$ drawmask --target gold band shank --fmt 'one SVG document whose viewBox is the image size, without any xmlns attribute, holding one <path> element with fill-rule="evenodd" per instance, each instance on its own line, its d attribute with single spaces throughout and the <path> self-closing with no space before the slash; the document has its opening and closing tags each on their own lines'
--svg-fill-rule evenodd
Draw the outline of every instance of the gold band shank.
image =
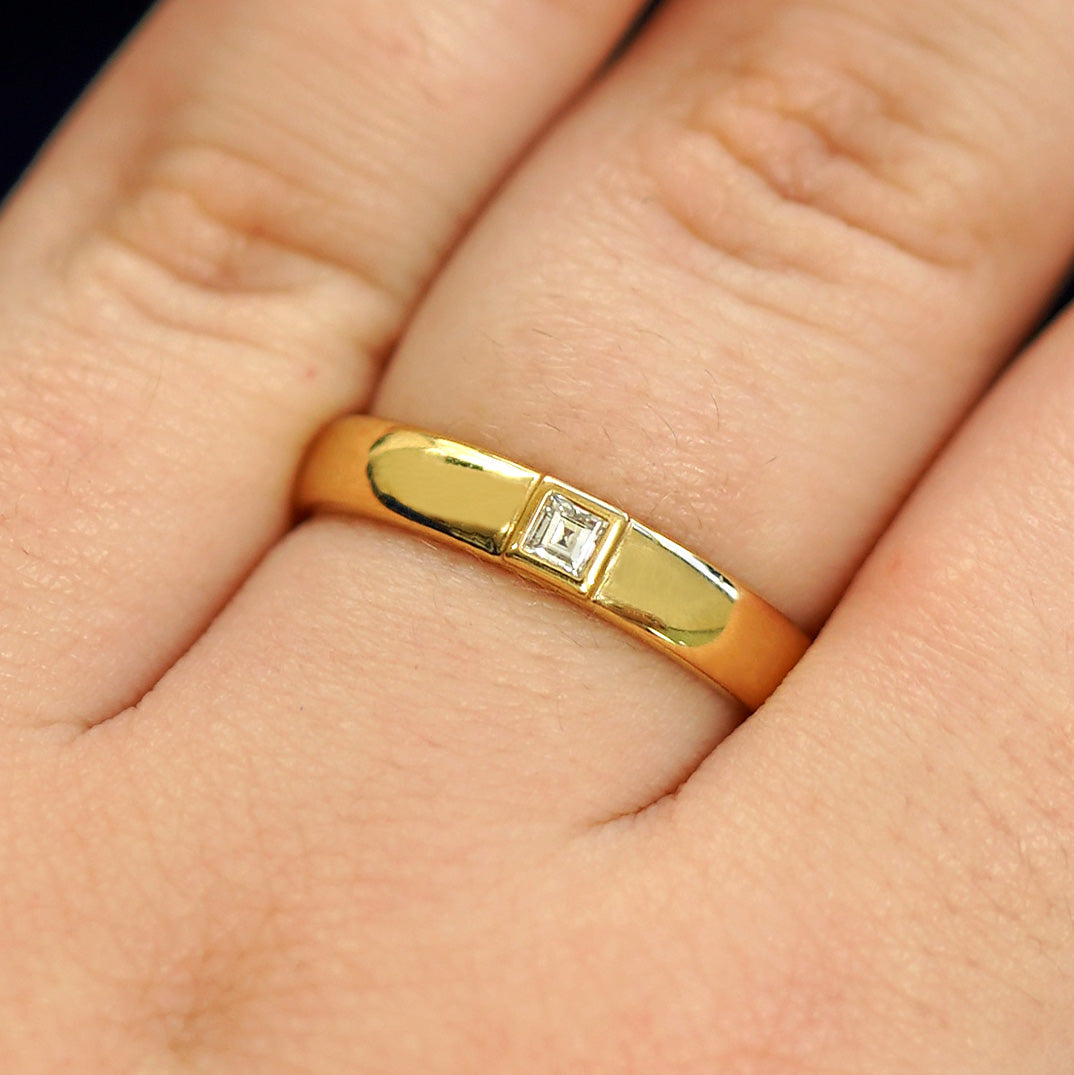
<svg viewBox="0 0 1074 1075">
<path fill-rule="evenodd" d="M 437 435 L 368 416 L 352 416 L 332 422 L 312 445 L 296 485 L 296 506 L 301 512 L 330 511 L 383 520 L 463 548 L 482 558 L 496 560 L 581 603 L 657 647 L 732 694 L 752 710 L 762 704 L 806 650 L 809 638 L 757 595 L 680 546 L 629 518 L 625 513 L 549 477 L 478 448 Z M 594 536 L 578 569 L 538 555 L 532 536 L 541 519 L 564 503 L 590 521 Z"/>
</svg>

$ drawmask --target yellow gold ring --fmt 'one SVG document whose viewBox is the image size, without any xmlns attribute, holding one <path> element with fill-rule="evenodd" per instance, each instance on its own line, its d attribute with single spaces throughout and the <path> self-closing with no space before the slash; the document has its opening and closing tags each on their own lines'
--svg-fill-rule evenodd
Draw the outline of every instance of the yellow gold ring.
<svg viewBox="0 0 1074 1075">
<path fill-rule="evenodd" d="M 493 559 L 586 606 L 682 662 L 754 710 L 764 702 L 806 650 L 810 639 L 785 617 L 745 587 L 679 545 L 639 523 L 620 510 L 552 478 L 481 449 L 439 435 L 368 416 L 350 416 L 331 423 L 314 442 L 298 477 L 295 503 L 300 512 L 331 511 L 384 520 L 465 549 L 481 558 Z"/>
</svg>

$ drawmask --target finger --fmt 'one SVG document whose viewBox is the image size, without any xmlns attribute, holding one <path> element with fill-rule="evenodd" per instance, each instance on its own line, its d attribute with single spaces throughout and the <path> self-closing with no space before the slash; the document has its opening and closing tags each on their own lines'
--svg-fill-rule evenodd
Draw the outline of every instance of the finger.
<svg viewBox="0 0 1074 1075">
<path fill-rule="evenodd" d="M 376 399 L 376 412 L 481 443 L 625 508 L 738 577 L 806 625 L 818 625 L 919 471 L 1032 321 L 1069 255 L 1074 227 L 1074 188 L 1056 179 L 1074 164 L 1070 142 L 1054 134 L 1074 122 L 1068 47 L 1074 8 L 1044 1 L 1016 12 L 1005 3 L 817 6 L 787 0 L 761 5 L 672 5 L 611 79 L 546 145 L 490 210 L 423 306 Z M 250 616 L 234 630 L 259 632 L 253 608 L 297 607 L 311 623 L 335 623 L 363 670 L 409 666 L 416 637 L 438 696 L 406 704 L 394 683 L 392 711 L 434 720 L 440 737 L 470 743 L 473 716 L 504 752 L 504 781 L 513 757 L 547 766 L 531 776 L 534 800 L 573 817 L 629 811 L 676 785 L 738 717 L 679 669 L 543 594 L 372 527 L 314 524 L 300 532 L 255 581 Z M 338 684 L 349 674 L 336 649 L 316 653 L 317 630 L 295 636 L 310 679 Z M 388 620 L 398 635 L 370 640 L 393 556 L 410 588 Z M 359 739 L 409 734 L 371 713 Z M 333 570 L 331 586 L 310 591 L 310 573 Z M 485 679 L 457 674 L 460 650 Z M 445 586 L 460 604 L 457 623 L 444 610 Z M 537 711 L 536 725 L 508 718 Z"/>
<path fill-rule="evenodd" d="M 8 208 L 0 230 L 0 395 L 6 424 L 0 463 L 5 502 L 0 544 L 0 580 L 4 593 L 4 721 L 92 723 L 134 700 L 192 639 L 285 523 L 291 470 L 305 440 L 330 415 L 365 400 L 377 365 L 437 263 L 512 158 L 609 48 L 636 5 L 626 0 L 583 5 L 441 0 L 407 3 L 174 0 L 159 12 L 114 66 Z"/>
<path fill-rule="evenodd" d="M 733 737 L 696 775 L 676 804 L 675 826 L 693 864 L 701 847 L 724 879 L 723 900 L 735 907 L 739 877 L 765 878 L 765 890 L 783 893 L 781 915 L 830 951 L 797 952 L 795 967 L 816 966 L 816 976 L 783 981 L 792 1009 L 810 988 L 856 997 L 825 1036 L 821 1009 L 811 1030 L 840 1050 L 825 1055 L 826 1067 L 851 1069 L 866 1040 L 879 1070 L 987 1070 L 1041 1073 L 1068 1069 L 1072 1054 L 1074 937 L 1070 913 L 1074 835 L 1074 636 L 1070 611 L 1074 597 L 1074 449 L 1069 415 L 1074 407 L 1074 317 L 1068 315 L 995 390 L 934 469 L 866 566 L 789 693 Z M 756 914 L 765 897 L 749 900 L 753 927 L 763 932 L 771 923 Z M 681 866 L 669 872 L 669 884 L 684 883 Z M 786 949 L 771 965 L 789 968 Z"/>
</svg>

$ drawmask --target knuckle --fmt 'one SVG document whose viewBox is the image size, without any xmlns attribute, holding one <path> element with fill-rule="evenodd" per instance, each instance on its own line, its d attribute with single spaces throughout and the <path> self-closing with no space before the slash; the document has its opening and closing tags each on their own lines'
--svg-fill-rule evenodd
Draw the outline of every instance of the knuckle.
<svg viewBox="0 0 1074 1075">
<path fill-rule="evenodd" d="M 946 270 L 972 267 L 996 220 L 995 200 L 1001 193 L 987 149 L 964 137 L 956 115 L 972 107 L 973 94 L 958 91 L 951 63 L 946 70 L 933 53 L 867 23 L 864 18 L 797 4 L 771 20 L 762 31 L 724 50 L 717 61 L 692 68 L 675 84 L 663 115 L 643 128 L 640 154 L 660 205 L 710 247 L 763 268 L 791 268 L 828 276 L 835 271 L 830 251 L 856 243 L 866 251 Z M 907 87 L 929 85 L 930 94 Z"/>
<path fill-rule="evenodd" d="M 118 317 L 134 315 L 159 329 L 281 352 L 304 342 L 323 345 L 343 331 L 373 352 L 381 349 L 399 310 L 397 283 L 362 261 L 362 243 L 341 244 L 349 228 L 346 211 L 318 190 L 257 157 L 207 139 L 173 140 L 153 151 L 118 198 L 65 256 L 58 270 L 75 320 L 112 335 Z"/>
</svg>

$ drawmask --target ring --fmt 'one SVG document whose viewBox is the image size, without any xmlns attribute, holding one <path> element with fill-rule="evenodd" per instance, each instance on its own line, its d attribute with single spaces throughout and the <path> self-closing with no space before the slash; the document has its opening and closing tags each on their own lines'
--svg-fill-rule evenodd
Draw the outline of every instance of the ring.
<svg viewBox="0 0 1074 1075">
<path fill-rule="evenodd" d="M 433 433 L 366 416 L 348 416 L 330 423 L 313 443 L 298 476 L 295 500 L 299 513 L 330 511 L 386 521 L 498 562 L 582 604 L 680 661 L 754 710 L 768 698 L 810 645 L 808 636 L 755 593 L 678 544 L 634 520 L 619 509 L 555 479 L 484 450 Z"/>
</svg>

